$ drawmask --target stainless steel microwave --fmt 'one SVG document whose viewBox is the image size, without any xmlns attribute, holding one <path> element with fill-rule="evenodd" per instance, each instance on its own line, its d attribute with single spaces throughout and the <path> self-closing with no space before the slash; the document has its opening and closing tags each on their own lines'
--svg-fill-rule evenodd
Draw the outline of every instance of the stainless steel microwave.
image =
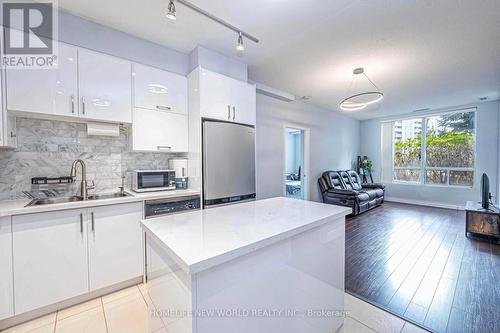
<svg viewBox="0 0 500 333">
<path fill-rule="evenodd" d="M 132 174 L 132 190 L 136 192 L 163 191 L 161 190 L 175 190 L 176 186 L 175 179 L 175 170 L 135 170 Z"/>
</svg>

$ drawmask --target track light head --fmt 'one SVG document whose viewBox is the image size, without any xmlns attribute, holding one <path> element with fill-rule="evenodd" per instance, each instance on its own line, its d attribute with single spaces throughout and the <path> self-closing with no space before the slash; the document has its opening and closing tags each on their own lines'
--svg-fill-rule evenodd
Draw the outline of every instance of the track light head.
<svg viewBox="0 0 500 333">
<path fill-rule="evenodd" d="M 170 0 L 168 7 L 168 11 L 166 15 L 166 17 L 172 20 L 176 20 L 176 10 L 175 5 L 173 1 L 174 0 Z"/>
<path fill-rule="evenodd" d="M 239 51 L 243 51 L 245 50 L 243 42 L 243 37 L 241 32 L 239 32 L 238 39 L 238 41 L 236 49 Z"/>
</svg>

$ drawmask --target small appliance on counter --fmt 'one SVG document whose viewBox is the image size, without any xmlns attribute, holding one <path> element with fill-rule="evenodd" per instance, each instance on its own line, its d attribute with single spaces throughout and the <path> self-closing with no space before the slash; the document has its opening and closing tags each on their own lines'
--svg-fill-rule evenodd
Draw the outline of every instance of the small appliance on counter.
<svg viewBox="0 0 500 333">
<path fill-rule="evenodd" d="M 132 190 L 135 192 L 150 192 L 154 191 L 175 190 L 176 187 L 175 182 L 175 170 L 134 170 L 132 173 Z"/>
<path fill-rule="evenodd" d="M 188 189 L 188 176 L 187 172 L 188 168 L 188 160 L 186 159 L 181 158 L 177 159 L 170 159 L 169 161 L 169 165 L 170 169 L 174 170 L 176 176 L 175 181 L 177 190 L 178 189 L 184 189 L 182 190 Z"/>
</svg>

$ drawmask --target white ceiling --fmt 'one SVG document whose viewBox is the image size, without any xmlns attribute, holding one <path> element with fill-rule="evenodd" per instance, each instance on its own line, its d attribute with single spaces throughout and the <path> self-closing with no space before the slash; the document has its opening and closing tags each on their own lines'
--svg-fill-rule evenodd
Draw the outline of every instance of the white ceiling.
<svg viewBox="0 0 500 333">
<path fill-rule="evenodd" d="M 372 0 L 191 0 L 191 2 L 259 38 L 259 45 L 245 40 L 246 52 L 241 60 L 249 64 L 249 75 L 252 80 L 301 96 L 310 95 L 309 103 L 338 111 L 338 103 L 349 94 L 348 88 L 352 78 L 352 70 L 356 67 L 364 67 L 367 74 L 385 94 L 385 100 L 362 111 L 346 112 L 352 117 L 363 119 L 405 113 L 424 108 L 435 109 L 477 102 L 480 96 L 488 96 L 490 100 L 497 99 L 500 93 L 500 0 L 408 0 L 402 1 Z M 164 15 L 169 0 L 59 0 L 59 6 L 68 12 L 183 52 L 188 53 L 198 44 L 208 47 L 230 56 L 236 56 L 236 34 L 177 3 L 177 21 L 167 20 Z"/>
</svg>

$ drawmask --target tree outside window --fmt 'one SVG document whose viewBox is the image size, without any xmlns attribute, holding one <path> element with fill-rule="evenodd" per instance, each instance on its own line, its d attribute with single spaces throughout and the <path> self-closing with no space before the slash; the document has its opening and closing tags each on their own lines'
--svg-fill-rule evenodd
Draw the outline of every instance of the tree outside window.
<svg viewBox="0 0 500 333">
<path fill-rule="evenodd" d="M 404 182 L 423 183 L 431 185 L 462 186 L 472 187 L 474 179 L 475 147 L 476 138 L 475 125 L 475 111 L 470 112 L 459 112 L 430 116 L 422 118 L 408 119 L 394 122 L 393 134 L 394 138 L 393 158 L 394 173 L 393 180 L 397 182 Z"/>
</svg>

